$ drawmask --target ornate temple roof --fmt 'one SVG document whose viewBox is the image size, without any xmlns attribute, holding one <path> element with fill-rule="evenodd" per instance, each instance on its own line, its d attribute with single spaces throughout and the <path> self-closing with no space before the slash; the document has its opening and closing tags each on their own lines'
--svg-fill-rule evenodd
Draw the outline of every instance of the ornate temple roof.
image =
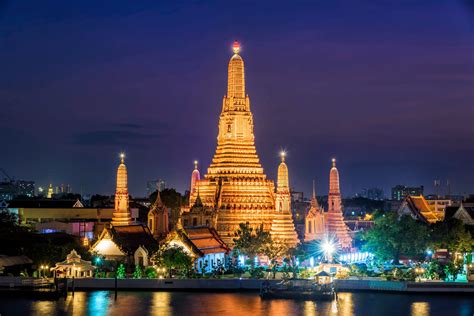
<svg viewBox="0 0 474 316">
<path fill-rule="evenodd" d="M 172 232 L 168 238 L 167 243 L 173 239 L 177 238 L 183 242 L 187 247 L 187 248 L 193 252 L 195 256 L 201 257 L 207 254 L 218 253 L 229 253 L 230 250 L 220 237 L 217 232 L 214 228 L 206 227 L 192 227 L 184 229 L 179 229 Z"/>
<path fill-rule="evenodd" d="M 149 213 L 154 213 L 158 214 L 163 212 L 167 212 L 167 209 L 163 202 L 162 203 L 160 192 L 161 191 L 157 190 L 157 195 L 155 200 L 153 204 L 151 205 Z"/>
<path fill-rule="evenodd" d="M 404 200 L 399 210 L 399 215 L 408 214 L 417 219 L 427 223 L 432 223 L 443 220 L 443 218 L 439 217 L 430 206 L 422 195 L 418 196 L 407 196 Z"/>
<path fill-rule="evenodd" d="M 149 251 L 153 250 L 157 246 L 157 242 L 153 237 L 147 226 L 139 224 L 135 224 L 133 225 L 116 226 L 112 226 L 109 228 L 105 228 L 98 241 L 99 242 L 104 234 L 108 233 L 115 244 L 124 252 L 128 254 L 133 254 L 137 248 L 141 246 L 145 248 Z"/>
</svg>

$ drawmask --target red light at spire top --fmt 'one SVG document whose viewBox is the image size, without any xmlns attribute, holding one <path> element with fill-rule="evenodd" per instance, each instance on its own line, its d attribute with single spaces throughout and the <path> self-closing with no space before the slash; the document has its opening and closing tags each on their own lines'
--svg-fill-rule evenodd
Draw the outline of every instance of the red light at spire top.
<svg viewBox="0 0 474 316">
<path fill-rule="evenodd" d="M 233 46 L 233 51 L 236 55 L 237 54 L 240 52 L 240 43 L 238 41 L 234 41 Z"/>
</svg>

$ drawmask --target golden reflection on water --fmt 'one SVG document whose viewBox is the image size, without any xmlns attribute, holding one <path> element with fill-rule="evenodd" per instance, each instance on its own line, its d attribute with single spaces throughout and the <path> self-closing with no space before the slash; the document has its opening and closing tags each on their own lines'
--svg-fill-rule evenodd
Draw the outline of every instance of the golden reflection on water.
<svg viewBox="0 0 474 316">
<path fill-rule="evenodd" d="M 353 293 L 346 292 L 344 293 L 338 293 L 338 295 L 337 308 L 332 307 L 332 313 L 333 315 L 344 316 L 351 316 L 355 315 L 354 310 Z"/>
<path fill-rule="evenodd" d="M 171 304 L 171 293 L 169 292 L 154 292 L 152 295 L 152 300 L 150 308 L 150 315 L 161 315 L 165 316 L 173 314 Z"/>
<path fill-rule="evenodd" d="M 56 309 L 55 303 L 51 301 L 34 301 L 31 306 L 31 310 L 33 315 L 39 315 L 37 316 L 48 315 L 52 315 L 55 313 Z"/>
<path fill-rule="evenodd" d="M 311 301 L 305 301 L 304 304 L 304 315 L 309 316 L 316 316 L 317 314 L 317 307 L 315 303 Z"/>
<path fill-rule="evenodd" d="M 413 302 L 411 305 L 411 315 L 414 316 L 428 316 L 430 313 L 430 308 L 428 303 L 426 302 Z"/>
</svg>

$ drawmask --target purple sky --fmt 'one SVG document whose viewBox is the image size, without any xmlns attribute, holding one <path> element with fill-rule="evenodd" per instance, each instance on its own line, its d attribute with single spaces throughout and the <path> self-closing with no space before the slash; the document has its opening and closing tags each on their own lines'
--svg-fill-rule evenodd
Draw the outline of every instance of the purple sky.
<svg viewBox="0 0 474 316">
<path fill-rule="evenodd" d="M 454 193 L 474 193 L 474 5 L 468 1 L 330 1 L 284 2 L 196 1 L 180 4 L 172 1 L 79 1 L 72 5 L 70 1 L 0 1 L 0 128 L 2 148 L 0 167 L 16 178 L 34 180 L 40 185 L 69 183 L 76 192 L 113 194 L 118 154 L 123 149 L 127 154 L 130 190 L 133 195 L 144 195 L 147 179 L 165 178 L 169 185 L 183 191 L 188 187 L 194 159 L 201 161 L 201 172 L 205 171 L 215 150 L 218 118 L 226 88 L 227 65 L 233 40 L 241 41 L 246 70 L 247 88 L 254 117 L 257 149 L 268 177 L 275 178 L 280 148 L 287 148 L 291 185 L 296 190 L 310 192 L 312 179 L 316 177 L 318 194 L 327 194 L 330 157 L 337 156 L 343 196 L 353 194 L 365 187 L 382 187 L 387 192 L 394 184 L 425 185 L 431 193 L 433 179 L 450 179 Z"/>
</svg>

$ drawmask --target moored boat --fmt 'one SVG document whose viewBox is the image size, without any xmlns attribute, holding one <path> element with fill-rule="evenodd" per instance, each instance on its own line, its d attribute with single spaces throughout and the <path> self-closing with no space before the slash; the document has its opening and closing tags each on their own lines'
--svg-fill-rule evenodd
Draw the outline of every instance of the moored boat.
<svg viewBox="0 0 474 316">
<path fill-rule="evenodd" d="M 286 299 L 309 300 L 332 300 L 336 297 L 336 293 L 334 289 L 333 283 L 318 283 L 313 280 L 301 279 L 295 279 L 293 280 L 285 280 L 272 286 L 268 282 L 264 282 L 261 287 L 260 296 L 263 298 L 277 298 Z"/>
</svg>

